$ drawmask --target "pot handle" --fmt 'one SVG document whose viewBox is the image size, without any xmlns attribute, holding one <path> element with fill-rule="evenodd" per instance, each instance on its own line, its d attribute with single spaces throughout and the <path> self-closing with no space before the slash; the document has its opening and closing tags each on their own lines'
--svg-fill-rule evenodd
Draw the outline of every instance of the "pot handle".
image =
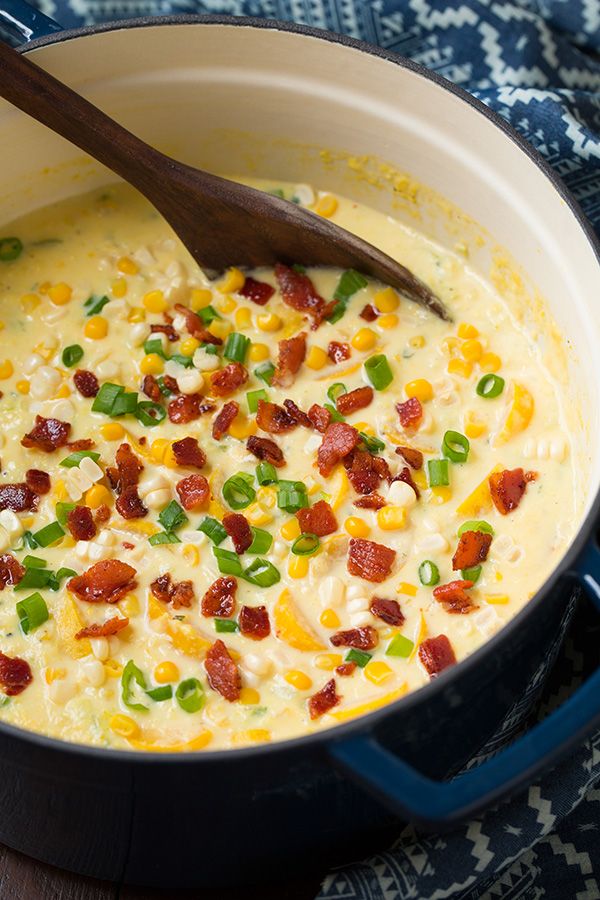
<svg viewBox="0 0 600 900">
<path fill-rule="evenodd" d="M 56 22 L 23 0 L 0 0 L 0 25 L 8 31 L 18 44 L 28 43 L 29 41 L 61 31 L 62 27 Z"/>
<path fill-rule="evenodd" d="M 600 670 L 598 670 L 568 699 L 555 711 L 508 747 L 488 761 L 446 782 L 436 781 L 425 776 L 384 747 L 374 735 L 360 735 L 331 742 L 328 750 L 334 761 L 354 779 L 403 819 L 428 827 L 448 826 L 473 816 L 536 777 L 566 754 L 569 749 L 582 741 L 591 730 L 600 725 Z M 576 563 L 576 570 L 569 573 L 585 588 L 593 603 L 600 610 L 600 552 L 593 538 L 586 546 Z"/>
</svg>

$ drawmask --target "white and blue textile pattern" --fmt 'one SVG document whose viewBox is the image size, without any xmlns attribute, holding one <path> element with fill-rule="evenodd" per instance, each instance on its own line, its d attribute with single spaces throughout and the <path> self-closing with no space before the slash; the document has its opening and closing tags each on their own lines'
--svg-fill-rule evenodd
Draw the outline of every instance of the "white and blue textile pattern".
<svg viewBox="0 0 600 900">
<path fill-rule="evenodd" d="M 347 34 L 408 57 L 466 88 L 510 122 L 550 163 L 567 184 L 600 234 L 600 0 L 202 0 L 37 0 L 42 11 L 67 28 L 135 16 L 191 13 L 255 16 L 286 20 Z M 317 900 L 474 900 L 478 898 L 505 900 L 600 900 L 600 736 L 599 732 L 535 785 L 476 820 L 440 836 L 420 836 L 411 826 L 404 829 L 393 845 L 376 856 L 328 874 L 323 883 Z M 472 765 L 504 746 L 529 721 L 541 716 L 569 694 L 599 661 L 599 626 L 588 607 L 571 604 L 564 621 L 570 623 L 565 642 L 558 633 L 551 674 L 547 664 Z"/>
</svg>

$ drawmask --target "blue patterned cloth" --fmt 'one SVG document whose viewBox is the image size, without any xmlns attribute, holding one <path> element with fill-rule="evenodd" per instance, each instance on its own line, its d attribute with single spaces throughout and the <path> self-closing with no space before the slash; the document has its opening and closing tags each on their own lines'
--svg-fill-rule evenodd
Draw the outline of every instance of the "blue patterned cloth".
<svg viewBox="0 0 600 900">
<path fill-rule="evenodd" d="M 67 27 L 147 14 L 198 13 L 262 16 L 293 21 L 352 35 L 409 57 L 468 89 L 500 114 L 528 139 L 561 175 L 600 234 L 600 0 L 300 0 L 39 0 L 41 9 Z M 426 900 L 492 898 L 507 900 L 600 900 L 600 736 L 600 732 L 530 789 L 479 818 L 443 836 L 419 836 L 411 826 L 403 830 L 394 844 L 375 857 L 331 873 L 324 881 L 317 900 Z M 471 765 L 499 749 L 533 718 L 541 716 L 564 698 L 599 661 L 599 624 L 586 606 L 577 609 L 563 646 L 557 641 L 554 670 L 539 672 L 525 697 L 520 699 L 499 731 Z"/>
</svg>

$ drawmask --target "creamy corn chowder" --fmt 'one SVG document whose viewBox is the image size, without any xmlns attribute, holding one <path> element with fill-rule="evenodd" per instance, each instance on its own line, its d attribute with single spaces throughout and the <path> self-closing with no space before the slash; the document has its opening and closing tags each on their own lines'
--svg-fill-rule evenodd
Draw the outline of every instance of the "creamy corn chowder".
<svg viewBox="0 0 600 900">
<path fill-rule="evenodd" d="M 117 186 L 47 208 L 2 229 L 0 237 L 0 397 L 2 483 L 0 487 L 0 717 L 6 722 L 72 741 L 111 747 L 159 750 L 219 749 L 286 738 L 337 724 L 388 703 L 423 685 L 479 646 L 523 606 L 556 563 L 572 533 L 576 516 L 570 451 L 558 390 L 535 345 L 499 295 L 474 275 L 465 262 L 395 221 L 349 200 L 300 186 L 263 184 L 368 238 L 403 262 L 441 296 L 455 318 L 451 325 L 358 273 L 280 266 L 246 275 L 235 269 L 210 283 L 156 212 L 128 188 Z"/>
</svg>

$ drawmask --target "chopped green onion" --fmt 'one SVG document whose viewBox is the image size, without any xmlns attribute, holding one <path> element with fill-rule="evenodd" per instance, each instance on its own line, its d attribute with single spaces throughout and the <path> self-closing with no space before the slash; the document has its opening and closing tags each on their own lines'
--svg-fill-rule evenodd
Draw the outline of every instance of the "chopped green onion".
<svg viewBox="0 0 600 900">
<path fill-rule="evenodd" d="M 370 436 L 364 432 L 358 432 L 367 451 L 372 455 L 376 455 L 385 449 L 385 443 L 380 439 L 374 436 Z"/>
<path fill-rule="evenodd" d="M 495 532 L 492 526 L 487 522 L 483 520 L 469 520 L 460 526 L 457 533 L 458 537 L 468 531 L 480 531 L 489 534 L 493 536 Z"/>
<path fill-rule="evenodd" d="M 420 565 L 418 571 L 419 581 L 426 586 L 433 586 L 439 583 L 440 579 L 440 575 L 439 570 L 436 564 L 429 560 L 425 560 Z"/>
<path fill-rule="evenodd" d="M 328 410 L 330 414 L 332 422 L 345 422 L 346 418 L 338 412 L 335 406 L 328 403 L 323 403 L 324 408 Z"/>
<path fill-rule="evenodd" d="M 151 336 L 144 341 L 144 352 L 146 355 L 155 354 L 166 360 L 166 357 L 163 342 L 159 337 Z"/>
<path fill-rule="evenodd" d="M 33 567 L 27 568 L 21 580 L 15 585 L 14 590 L 17 591 L 28 590 L 34 588 L 45 588 L 51 586 L 55 579 L 54 573 L 50 570 L 46 568 Z"/>
<path fill-rule="evenodd" d="M 22 561 L 22 565 L 28 568 L 47 568 L 47 561 L 42 558 L 31 555 L 26 555 Z"/>
<path fill-rule="evenodd" d="M 215 618 L 214 621 L 215 631 L 218 633 L 233 633 L 239 631 L 239 626 L 237 622 L 231 619 Z"/>
<path fill-rule="evenodd" d="M 213 547 L 213 552 L 216 559 L 219 571 L 223 574 L 241 576 L 243 572 L 242 565 L 238 554 L 233 551 Z"/>
<path fill-rule="evenodd" d="M 67 346 L 63 351 L 61 359 L 63 364 L 68 368 L 69 368 L 75 365 L 82 359 L 84 352 L 81 346 L 77 344 Z"/>
<path fill-rule="evenodd" d="M 216 519 L 207 515 L 198 528 L 198 530 L 202 532 L 216 545 L 218 545 L 227 538 L 227 532 L 223 525 Z"/>
<path fill-rule="evenodd" d="M 174 393 L 165 385 L 164 377 L 162 375 L 157 378 L 157 383 L 159 387 L 160 391 L 163 396 L 170 396 Z"/>
<path fill-rule="evenodd" d="M 170 357 L 170 361 L 174 362 L 186 368 L 190 368 L 193 367 L 193 357 L 182 355 L 184 354 L 175 353 Z"/>
<path fill-rule="evenodd" d="M 474 584 L 479 580 L 482 570 L 482 565 L 477 565 L 472 567 L 461 570 L 461 574 L 463 579 L 473 582 Z"/>
<path fill-rule="evenodd" d="M 115 399 L 113 406 L 110 413 L 110 417 L 118 417 L 136 413 L 136 409 L 138 405 L 138 396 L 136 392 L 131 392 L 123 390 Z"/>
<path fill-rule="evenodd" d="M 449 485 L 449 464 L 447 459 L 432 459 L 427 461 L 428 471 L 429 487 L 444 486 Z"/>
<path fill-rule="evenodd" d="M 467 461 L 470 449 L 470 443 L 466 436 L 456 431 L 450 430 L 445 432 L 442 443 L 442 454 L 455 463 L 462 463 Z"/>
<path fill-rule="evenodd" d="M 307 270 L 305 266 L 301 265 L 301 264 L 296 263 L 291 266 L 293 270 L 299 274 L 305 274 Z"/>
<path fill-rule="evenodd" d="M 39 593 L 35 593 L 16 603 L 16 608 L 22 630 L 24 634 L 28 634 L 41 625 L 49 619 L 49 612 L 45 601 Z"/>
<path fill-rule="evenodd" d="M 56 590 L 60 586 L 60 582 L 65 578 L 70 577 L 74 577 L 78 574 L 73 570 L 66 567 L 60 567 L 56 573 L 55 578 L 57 583 L 56 588 L 54 585 L 50 585 L 52 590 Z"/>
<path fill-rule="evenodd" d="M 503 391 L 505 384 L 505 380 L 501 377 L 492 373 L 488 373 L 481 378 L 476 387 L 476 393 L 483 398 L 490 399 L 498 397 Z"/>
<path fill-rule="evenodd" d="M 194 677 L 183 680 L 178 686 L 175 693 L 176 700 L 181 708 L 188 713 L 194 713 L 200 710 L 204 704 L 205 698 L 204 691 L 200 681 Z"/>
<path fill-rule="evenodd" d="M 216 319 L 222 318 L 212 305 L 209 305 L 197 311 L 197 314 L 204 324 L 207 325 Z"/>
<path fill-rule="evenodd" d="M 56 542 L 64 536 L 65 532 L 58 521 L 51 523 L 33 534 L 33 537 L 39 546 L 43 547 L 47 547 Z"/>
<path fill-rule="evenodd" d="M 227 359 L 239 362 L 244 364 L 248 348 L 251 342 L 249 338 L 242 333 L 233 332 L 228 335 L 223 351 L 223 356 Z"/>
<path fill-rule="evenodd" d="M 268 401 L 268 393 L 263 389 L 247 392 L 246 397 L 249 413 L 257 413 L 258 401 L 261 400 Z"/>
<path fill-rule="evenodd" d="M 336 402 L 338 397 L 342 395 L 347 393 L 346 385 L 340 382 L 336 382 L 329 387 L 327 391 L 327 395 L 330 400 L 334 405 Z"/>
<path fill-rule="evenodd" d="M 166 416 L 166 410 L 159 404 L 149 401 L 143 401 L 138 403 L 134 411 L 136 417 L 141 424 L 147 427 L 153 427 L 163 421 Z"/>
<path fill-rule="evenodd" d="M 23 245 L 20 239 L 16 237 L 10 237 L 6 238 L 0 239 L 0 262 L 7 262 L 15 260 L 20 256 L 23 250 Z"/>
<path fill-rule="evenodd" d="M 146 691 L 147 696 L 156 702 L 161 702 L 172 698 L 173 694 L 173 690 L 171 685 L 164 685 Z"/>
<path fill-rule="evenodd" d="M 385 654 L 391 656 L 405 658 L 410 656 L 414 647 L 414 643 L 402 634 L 396 634 L 392 639 L 385 650 Z"/>
<path fill-rule="evenodd" d="M 102 413 L 107 415 L 111 415 L 113 407 L 118 396 L 124 392 L 123 386 L 108 382 L 106 382 L 100 388 L 93 402 L 91 409 L 94 412 Z"/>
<path fill-rule="evenodd" d="M 254 375 L 269 386 L 271 386 L 274 373 L 275 373 L 276 368 L 272 362 L 268 361 L 263 363 L 254 369 Z"/>
<path fill-rule="evenodd" d="M 267 560 L 262 558 L 257 558 L 243 571 L 242 576 L 246 581 L 263 588 L 269 587 L 279 582 L 281 577 L 278 569 Z"/>
<path fill-rule="evenodd" d="M 140 703 L 133 702 L 133 688 L 136 683 L 145 693 L 147 690 L 147 686 L 145 678 L 141 670 L 135 664 L 132 660 L 129 660 L 123 670 L 121 678 L 121 690 L 122 688 L 121 698 L 124 705 L 131 710 L 142 711 L 148 711 L 148 707 Z"/>
<path fill-rule="evenodd" d="M 359 273 L 351 269 L 344 272 L 340 278 L 334 294 L 334 299 L 338 301 L 331 312 L 327 317 L 327 321 L 334 324 L 342 318 L 346 311 L 349 299 L 359 290 L 363 288 L 367 285 L 367 280 Z"/>
<path fill-rule="evenodd" d="M 84 302 L 85 315 L 88 317 L 98 314 L 103 310 L 104 306 L 110 302 L 110 298 L 106 295 L 99 297 L 92 295 Z"/>
<path fill-rule="evenodd" d="M 22 547 L 26 546 L 32 549 L 37 548 L 38 544 L 33 535 L 31 531 L 27 530 L 23 534 L 23 540 Z"/>
<path fill-rule="evenodd" d="M 345 659 L 346 662 L 355 662 L 360 668 L 364 668 L 372 658 L 372 654 L 353 648 L 346 654 Z"/>
<path fill-rule="evenodd" d="M 279 508 L 291 513 L 295 513 L 300 509 L 309 507 L 307 488 L 303 482 L 297 481 L 279 480 L 278 486 L 277 504 Z"/>
<path fill-rule="evenodd" d="M 291 552 L 296 555 L 301 556 L 309 556 L 315 553 L 319 548 L 320 544 L 320 540 L 318 536 L 312 533 L 301 533 L 300 536 L 295 539 L 291 547 Z"/>
<path fill-rule="evenodd" d="M 367 359 L 364 364 L 365 372 L 370 383 L 377 390 L 383 390 L 389 386 L 393 379 L 393 374 L 389 364 L 387 358 L 384 354 L 378 354 Z"/>
<path fill-rule="evenodd" d="M 65 458 L 58 464 L 61 466 L 70 468 L 79 466 L 80 462 L 85 458 L 89 458 L 96 462 L 97 462 L 100 457 L 100 452 L 85 450 L 76 451 Z"/>
<path fill-rule="evenodd" d="M 201 348 L 205 350 L 207 354 L 214 355 L 218 355 L 219 351 L 218 345 L 209 343 L 201 343 Z"/>
<path fill-rule="evenodd" d="M 60 501 L 56 503 L 55 510 L 57 519 L 60 525 L 63 526 L 67 524 L 68 515 L 76 506 L 76 504 L 71 502 L 64 502 Z"/>
<path fill-rule="evenodd" d="M 278 477 L 276 469 L 271 463 L 265 462 L 260 462 L 256 468 L 256 477 L 259 485 L 264 486 L 278 483 Z"/>
<path fill-rule="evenodd" d="M 251 526 L 251 530 L 253 535 L 253 539 L 251 544 L 248 548 L 246 552 L 254 555 L 268 552 L 272 544 L 273 540 L 271 533 L 263 529 Z"/>
<path fill-rule="evenodd" d="M 150 545 L 155 546 L 159 545 L 181 543 L 179 537 L 173 532 L 163 531 L 150 536 L 148 539 Z"/>
<path fill-rule="evenodd" d="M 158 517 L 159 522 L 166 532 L 174 532 L 189 522 L 189 520 L 183 509 L 176 500 L 172 500 L 160 513 Z"/>
<path fill-rule="evenodd" d="M 223 497 L 229 506 L 234 510 L 244 509 L 254 501 L 256 493 L 252 485 L 254 478 L 246 473 L 238 473 L 225 481 L 222 488 L 222 493 Z"/>
</svg>

